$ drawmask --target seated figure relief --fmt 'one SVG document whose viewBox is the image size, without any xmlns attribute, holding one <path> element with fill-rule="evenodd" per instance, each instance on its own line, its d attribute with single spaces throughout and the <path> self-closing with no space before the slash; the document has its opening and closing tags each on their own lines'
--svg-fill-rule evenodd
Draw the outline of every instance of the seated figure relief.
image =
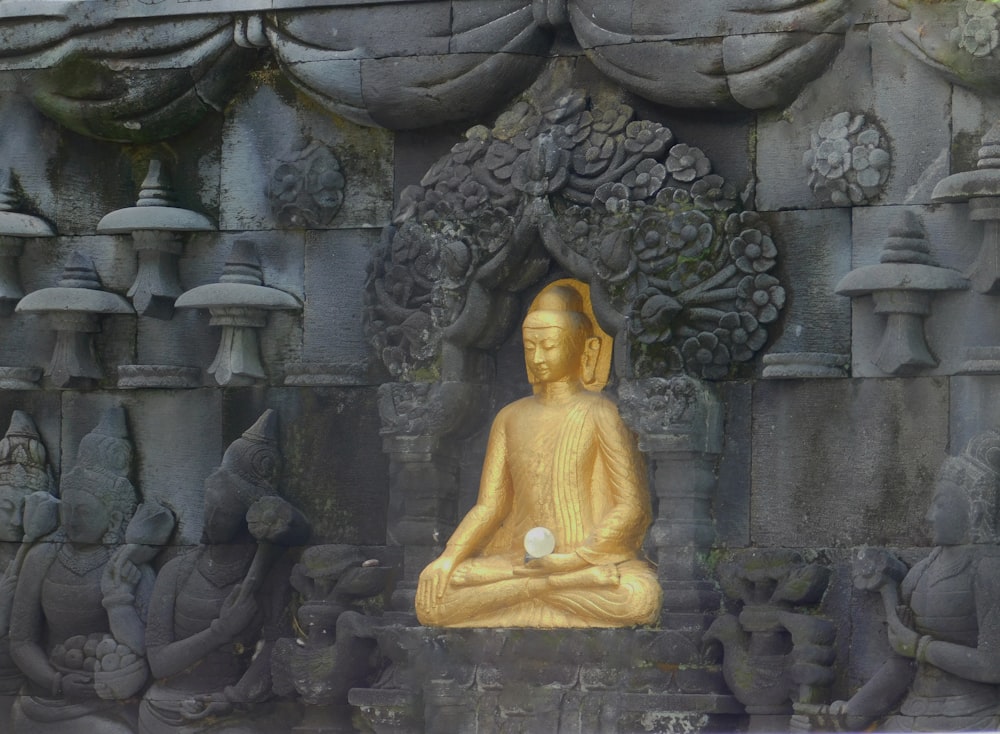
<svg viewBox="0 0 1000 734">
<path fill-rule="evenodd" d="M 282 546 L 305 542 L 309 528 L 300 513 L 277 495 L 281 461 L 277 443 L 277 415 L 269 409 L 226 450 L 220 467 L 205 480 L 203 544 L 165 564 L 156 580 L 149 616 L 147 634 L 150 667 L 156 680 L 146 693 L 140 708 L 139 731 L 148 734 L 188 732 L 276 732 L 289 730 L 293 723 L 282 719 L 282 711 L 270 708 L 266 701 L 272 696 L 271 655 L 276 640 L 290 635 L 284 614 L 289 598 L 290 565 L 282 562 Z M 248 704 L 256 704 L 248 714 Z"/>
<path fill-rule="evenodd" d="M 586 286 L 576 281 L 560 281 L 545 288 L 531 306 L 522 328 L 527 371 L 535 393 L 503 408 L 492 425 L 477 503 L 457 526 L 442 555 L 421 572 L 416 599 L 417 616 L 424 625 L 454 627 L 618 627 L 654 623 L 660 614 L 661 592 L 654 569 L 638 556 L 652 516 L 645 469 L 632 434 L 626 429 L 613 402 L 599 393 L 608 379 L 611 339 L 594 320 Z M 555 535 L 554 553 L 526 561 L 524 539 L 528 531 L 541 526 Z"/>
<path fill-rule="evenodd" d="M 81 440 L 76 465 L 61 480 L 60 529 L 53 542 L 37 543 L 26 552 L 17 581 L 10 623 L 10 654 L 28 681 L 12 711 L 13 732 L 101 731 L 108 734 L 134 732 L 136 709 L 128 700 L 141 690 L 149 677 L 145 659 L 145 611 L 153 583 L 149 552 L 132 554 L 138 546 L 125 545 L 126 528 L 138 505 L 138 493 L 128 478 L 133 458 L 122 408 L 107 410 L 98 426 Z M 172 516 L 167 524 L 167 535 L 172 528 Z"/>
<path fill-rule="evenodd" d="M 0 543 L 0 645 L 0 721 L 9 722 L 11 706 L 25 679 L 10 655 L 9 627 L 15 589 L 24 557 L 34 540 L 53 531 L 58 523 L 54 512 L 58 501 L 51 492 L 55 489 L 45 447 L 30 416 L 22 411 L 14 411 L 7 433 L 0 442 Z"/>
<path fill-rule="evenodd" d="M 1000 554 L 998 530 L 998 501 L 1000 497 L 1000 432 L 989 431 L 974 437 L 960 455 L 946 459 L 939 473 L 932 502 L 927 514 L 936 548 L 907 572 L 901 562 L 883 551 L 865 550 L 857 557 L 853 574 L 856 587 L 882 592 L 892 653 L 873 677 L 848 700 L 809 709 L 814 725 L 857 732 L 880 720 L 879 731 L 996 731 L 1000 725 Z"/>
</svg>

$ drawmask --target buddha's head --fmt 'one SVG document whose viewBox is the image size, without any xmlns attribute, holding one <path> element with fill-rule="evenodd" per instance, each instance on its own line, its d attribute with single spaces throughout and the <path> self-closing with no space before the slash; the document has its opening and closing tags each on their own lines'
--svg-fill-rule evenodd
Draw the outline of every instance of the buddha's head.
<svg viewBox="0 0 1000 734">
<path fill-rule="evenodd" d="M 202 543 L 219 544 L 231 542 L 242 536 L 244 540 L 250 540 L 246 517 L 249 508 L 264 495 L 277 495 L 277 480 L 280 473 L 280 457 L 277 444 L 277 413 L 268 409 L 258 420 L 227 448 L 221 464 L 205 481 L 205 505 Z"/>
<path fill-rule="evenodd" d="M 8 430 L 0 443 L 0 542 L 21 542 L 24 531 L 24 507 L 27 496 L 36 491 L 52 492 L 53 484 L 47 461 L 47 453 L 32 419 L 23 411 L 14 411 Z"/>
<path fill-rule="evenodd" d="M 611 341 L 597 326 L 579 288 L 561 281 L 546 287 L 534 300 L 522 325 L 522 334 L 527 372 L 530 382 L 534 385 L 559 382 L 584 383 L 589 387 L 595 382 L 595 371 L 598 367 L 605 340 Z M 599 388 L 606 382 L 606 374 L 601 377 Z"/>
<path fill-rule="evenodd" d="M 931 527 L 933 542 L 937 545 L 959 545 L 967 543 L 993 543 L 998 541 L 997 525 L 998 497 L 1000 490 L 1000 432 L 990 430 L 974 437 L 959 456 L 946 458 L 939 473 L 932 502 L 926 515 Z"/>
<path fill-rule="evenodd" d="M 137 492 L 128 478 L 131 469 L 132 447 L 127 434 L 124 409 L 113 408 L 105 412 L 99 424 L 80 441 L 76 465 L 61 480 L 60 520 L 69 542 L 79 544 L 97 544 L 116 545 L 123 542 L 125 527 L 137 508 L 138 502 Z"/>
</svg>

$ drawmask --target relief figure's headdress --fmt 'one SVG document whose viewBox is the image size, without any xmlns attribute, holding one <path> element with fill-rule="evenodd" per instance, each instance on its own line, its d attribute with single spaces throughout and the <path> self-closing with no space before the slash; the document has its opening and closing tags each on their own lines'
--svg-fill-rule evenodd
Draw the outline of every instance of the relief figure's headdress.
<svg viewBox="0 0 1000 734">
<path fill-rule="evenodd" d="M 969 511 L 970 543 L 993 543 L 998 541 L 998 494 L 1000 490 L 1000 431 L 992 429 L 974 436 L 959 455 L 945 459 L 940 472 L 941 478 L 951 480 L 964 491 L 969 501 Z"/>
</svg>

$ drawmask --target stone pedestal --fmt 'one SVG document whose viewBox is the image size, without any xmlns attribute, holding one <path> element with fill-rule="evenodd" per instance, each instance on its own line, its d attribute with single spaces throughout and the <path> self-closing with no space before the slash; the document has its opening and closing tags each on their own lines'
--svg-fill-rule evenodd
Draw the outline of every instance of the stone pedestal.
<svg viewBox="0 0 1000 734">
<path fill-rule="evenodd" d="M 743 707 L 726 693 L 720 666 L 701 664 L 699 650 L 683 635 L 673 631 L 642 629 L 581 629 L 577 630 L 493 629 L 448 630 L 387 624 L 373 629 L 380 651 L 392 661 L 379 683 L 383 688 L 352 689 L 348 698 L 360 717 L 376 732 L 461 732 L 465 734 L 512 732 L 547 734 L 622 734 L 682 731 L 734 731 L 741 728 Z"/>
</svg>

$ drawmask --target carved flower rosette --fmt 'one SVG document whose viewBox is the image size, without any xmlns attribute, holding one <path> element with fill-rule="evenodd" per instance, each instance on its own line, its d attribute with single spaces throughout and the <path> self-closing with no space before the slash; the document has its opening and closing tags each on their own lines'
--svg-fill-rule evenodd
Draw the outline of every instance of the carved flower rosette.
<svg viewBox="0 0 1000 734">
<path fill-rule="evenodd" d="M 596 107 L 582 91 L 572 91 L 551 102 L 518 101 L 498 118 L 493 127 L 476 126 L 415 185 L 403 190 L 394 223 L 372 265 L 369 282 L 368 330 L 390 373 L 402 380 L 437 379 L 442 341 L 480 349 L 498 345 L 520 312 L 512 296 L 546 274 L 552 261 L 591 286 L 595 311 L 604 328 L 627 342 L 634 378 L 680 371 L 710 379 L 726 378 L 763 348 L 784 304 L 785 290 L 774 274 L 778 252 L 769 227 L 756 212 L 744 210 L 732 185 L 713 172 L 710 160 L 698 148 L 676 141 L 670 129 L 654 121 L 636 120 L 632 108 L 620 103 Z"/>
</svg>

